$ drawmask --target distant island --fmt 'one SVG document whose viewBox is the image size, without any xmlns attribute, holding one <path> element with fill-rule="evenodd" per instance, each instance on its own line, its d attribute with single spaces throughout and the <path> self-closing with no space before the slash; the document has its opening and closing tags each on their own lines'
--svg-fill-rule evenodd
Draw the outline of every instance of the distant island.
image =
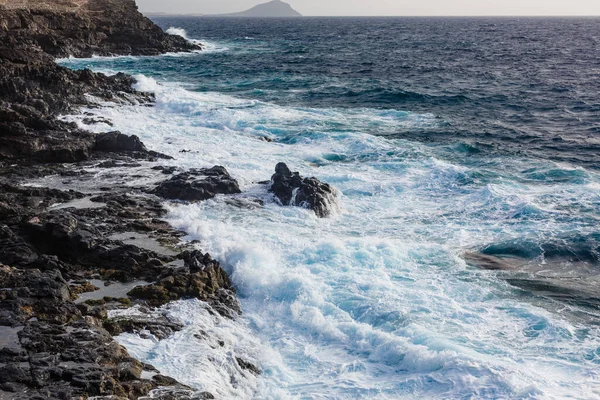
<svg viewBox="0 0 600 400">
<path fill-rule="evenodd" d="M 267 3 L 260 4 L 248 10 L 242 12 L 227 14 L 216 15 L 218 16 L 229 17 L 297 17 L 302 17 L 302 15 L 291 7 L 291 5 L 280 0 L 274 0 Z"/>
</svg>

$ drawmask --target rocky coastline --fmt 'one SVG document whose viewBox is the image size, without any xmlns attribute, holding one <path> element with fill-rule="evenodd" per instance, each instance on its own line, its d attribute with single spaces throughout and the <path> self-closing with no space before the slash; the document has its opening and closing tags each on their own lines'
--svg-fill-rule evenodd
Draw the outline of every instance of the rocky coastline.
<svg viewBox="0 0 600 400">
<path fill-rule="evenodd" d="M 111 186 L 64 190 L 29 184 L 31 180 L 50 176 L 75 185 L 90 179 L 88 168 L 110 169 L 169 158 L 148 150 L 138 138 L 117 132 L 95 135 L 58 119 L 59 115 L 85 106 L 93 107 L 103 100 L 125 104 L 151 104 L 153 96 L 133 90 L 134 78 L 121 74 L 109 77 L 88 70 L 74 71 L 55 64 L 54 57 L 104 55 L 153 55 L 202 49 L 178 37 L 165 34 L 161 29 L 138 12 L 134 0 L 32 0 L 26 1 L 0 0 L 0 399 L 129 399 L 148 398 L 171 399 L 214 399 L 211 393 L 199 393 L 130 356 L 112 337 L 121 333 L 147 331 L 161 339 L 181 327 L 166 316 L 110 318 L 108 312 L 138 306 L 149 315 L 157 307 L 181 298 L 197 298 L 206 302 L 217 313 L 233 319 L 241 312 L 232 284 L 218 262 L 190 246 L 180 245 L 181 232 L 177 232 L 161 219 L 166 212 L 157 196 L 147 193 L 147 188 Z M 215 195 L 219 189 L 209 185 L 201 190 L 205 199 Z M 162 177 L 165 171 L 158 166 L 153 172 Z M 242 368 L 257 368 L 240 359 Z"/>
<path fill-rule="evenodd" d="M 162 201 L 203 201 L 219 195 L 235 195 L 241 193 L 238 183 L 222 166 L 184 171 L 160 163 L 170 157 L 147 149 L 140 139 L 118 131 L 94 134 L 58 118 L 61 114 L 78 112 L 82 107 L 93 108 L 106 101 L 118 104 L 152 105 L 153 95 L 134 90 L 135 78 L 122 74 L 107 76 L 87 70 L 75 71 L 57 65 L 55 57 L 88 57 L 92 55 L 156 55 L 168 52 L 202 51 L 200 46 L 167 34 L 137 11 L 135 0 L 0 0 L 0 399 L 32 400 L 37 399 L 215 399 L 214 393 L 195 391 L 130 356 L 113 338 L 122 333 L 150 334 L 160 341 L 182 328 L 181 323 L 172 319 L 159 308 L 175 300 L 195 298 L 205 302 L 211 313 L 234 320 L 242 313 L 231 281 L 219 263 L 182 240 L 186 233 L 175 230 L 163 219 L 166 213 Z M 330 216 L 336 194 L 333 188 L 313 178 L 303 178 L 281 163 L 268 183 L 275 202 L 312 209 L 318 217 Z M 236 368 L 246 374 L 259 375 L 259 367 L 239 357 L 231 358 Z M 144 177 L 139 186 L 126 183 L 134 177 Z M 93 125 L 98 117 L 91 114 L 82 121 Z M 135 312 L 123 316 L 121 311 L 135 308 Z M 103 181 L 100 176 L 110 176 L 110 181 Z"/>
</svg>

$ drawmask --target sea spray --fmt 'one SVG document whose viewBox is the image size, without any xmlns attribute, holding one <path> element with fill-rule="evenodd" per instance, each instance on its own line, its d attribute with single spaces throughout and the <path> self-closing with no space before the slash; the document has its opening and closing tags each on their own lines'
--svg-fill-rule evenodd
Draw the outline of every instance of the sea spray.
<svg viewBox="0 0 600 400">
<path fill-rule="evenodd" d="M 224 165 L 240 183 L 244 197 L 263 201 L 264 207 L 241 208 L 223 196 L 200 204 L 168 204 L 168 219 L 224 264 L 234 281 L 244 309 L 245 340 L 260 347 L 265 357 L 253 357 L 264 373 L 241 394 L 247 398 L 533 398 L 598 397 L 599 312 L 512 285 L 505 271 L 483 271 L 467 265 L 460 255 L 488 248 L 489 244 L 522 241 L 532 248 L 558 240 L 572 231 L 591 238 L 600 212 L 598 173 L 561 160 L 561 149 L 541 153 L 533 137 L 507 140 L 507 123 L 496 123 L 520 107 L 508 102 L 506 93 L 488 94 L 496 86 L 469 84 L 473 93 L 455 94 L 472 75 L 456 74 L 437 47 L 419 53 L 428 40 L 443 40 L 427 28 L 428 35 L 412 52 L 406 63 L 428 60 L 410 69 L 384 61 L 390 52 L 377 43 L 397 37 L 365 38 L 372 47 L 347 47 L 342 34 L 324 40 L 330 48 L 326 52 L 320 42 L 326 35 L 309 21 L 301 23 L 322 34 L 311 36 L 302 25 L 268 35 L 242 21 L 225 41 L 252 35 L 263 46 L 184 58 L 174 65 L 169 57 L 119 62 L 121 69 L 154 77 L 160 84 L 139 79 L 139 88 L 156 92 L 156 107 L 122 107 L 85 110 L 110 119 L 117 130 L 139 135 L 150 148 L 177 157 L 167 163 L 184 169 Z M 319 219 L 306 209 L 276 205 L 263 184 L 280 160 L 307 176 L 314 176 L 337 187 L 343 195 L 343 210 L 333 218 Z M 182 369 L 177 357 L 164 357 L 162 367 L 184 382 L 193 382 L 193 365 Z M 407 90 L 368 89 L 369 85 L 406 85 L 402 73 L 422 85 L 407 94 Z M 189 26 L 188 32 L 210 26 L 193 37 L 219 37 L 209 21 Z M 129 336 L 127 349 L 149 354 L 142 340 Z M 385 66 L 387 74 L 400 69 L 395 83 L 371 76 Z M 199 345 L 184 335 L 169 343 L 192 350 Z M 594 286 L 594 276 L 582 277 L 567 265 L 572 279 Z M 355 24 L 382 24 L 395 33 L 394 21 L 359 21 Z M 345 45 L 344 62 L 326 59 Z M 478 51 L 459 53 L 475 66 Z M 497 83 L 509 94 L 516 79 Z M 104 61 L 68 61 L 77 64 L 104 66 Z M 548 118 L 545 99 L 539 112 L 547 126 Z M 415 27 L 397 35 L 417 35 L 421 27 Z M 86 127 L 82 115 L 66 117 Z M 521 129 L 523 122 L 513 119 L 511 129 Z M 109 128 L 98 123 L 88 128 L 99 131 Z M 515 153 L 512 146 L 532 142 Z M 461 41 L 449 41 L 443 38 L 452 49 Z M 283 58 L 284 72 L 274 67 Z M 489 48 L 476 41 L 480 53 Z M 533 123 L 527 130 L 533 135 L 537 125 Z M 527 86 L 525 92 L 541 90 Z M 485 79 L 502 79 L 488 74 Z"/>
<path fill-rule="evenodd" d="M 136 334 L 122 334 L 116 338 L 121 344 L 130 349 L 133 356 L 154 366 L 163 374 L 170 376 L 177 376 L 194 389 L 200 391 L 206 391 L 223 398 L 251 398 L 256 391 L 257 379 L 255 373 L 247 369 L 246 364 L 251 365 L 269 364 L 261 359 L 263 355 L 262 346 L 253 336 L 243 320 L 232 320 L 221 316 L 208 305 L 196 300 L 174 302 L 154 313 L 166 314 L 169 319 L 183 324 L 184 328 L 167 339 L 159 340 L 149 332 L 145 332 L 142 338 Z M 117 310 L 109 312 L 111 318 L 127 316 L 146 315 L 140 312 L 137 306 L 127 310 Z"/>
</svg>

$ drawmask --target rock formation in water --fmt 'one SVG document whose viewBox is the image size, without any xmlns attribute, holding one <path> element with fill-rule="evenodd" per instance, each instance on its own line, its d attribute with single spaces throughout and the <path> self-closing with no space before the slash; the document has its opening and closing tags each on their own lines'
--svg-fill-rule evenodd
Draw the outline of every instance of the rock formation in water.
<svg viewBox="0 0 600 400">
<path fill-rule="evenodd" d="M 298 172 L 292 173 L 285 163 L 278 163 L 275 169 L 275 174 L 272 176 L 269 191 L 285 206 L 297 206 L 307 208 L 313 210 L 317 216 L 323 218 L 331 215 L 336 203 L 336 191 L 329 184 L 321 182 L 316 178 L 302 178 Z"/>
<path fill-rule="evenodd" d="M 266 3 L 260 4 L 248 10 L 242 12 L 222 15 L 228 17 L 255 17 L 262 18 L 285 17 L 302 17 L 302 15 L 291 7 L 291 5 L 280 0 L 276 0 Z"/>
</svg>

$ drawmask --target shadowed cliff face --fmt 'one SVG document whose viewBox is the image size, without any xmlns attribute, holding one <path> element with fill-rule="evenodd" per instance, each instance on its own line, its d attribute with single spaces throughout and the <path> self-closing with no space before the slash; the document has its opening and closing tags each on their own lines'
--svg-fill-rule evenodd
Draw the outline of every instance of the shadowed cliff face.
<svg viewBox="0 0 600 400">
<path fill-rule="evenodd" d="M 198 50 L 198 46 L 192 44 L 180 37 L 166 34 L 150 20 L 139 13 L 134 0 L 64 0 L 60 1 L 40 0 L 0 0 L 0 34 L 30 40 L 38 45 L 45 52 L 56 57 L 89 57 L 93 55 L 154 55 L 171 52 Z"/>
</svg>

